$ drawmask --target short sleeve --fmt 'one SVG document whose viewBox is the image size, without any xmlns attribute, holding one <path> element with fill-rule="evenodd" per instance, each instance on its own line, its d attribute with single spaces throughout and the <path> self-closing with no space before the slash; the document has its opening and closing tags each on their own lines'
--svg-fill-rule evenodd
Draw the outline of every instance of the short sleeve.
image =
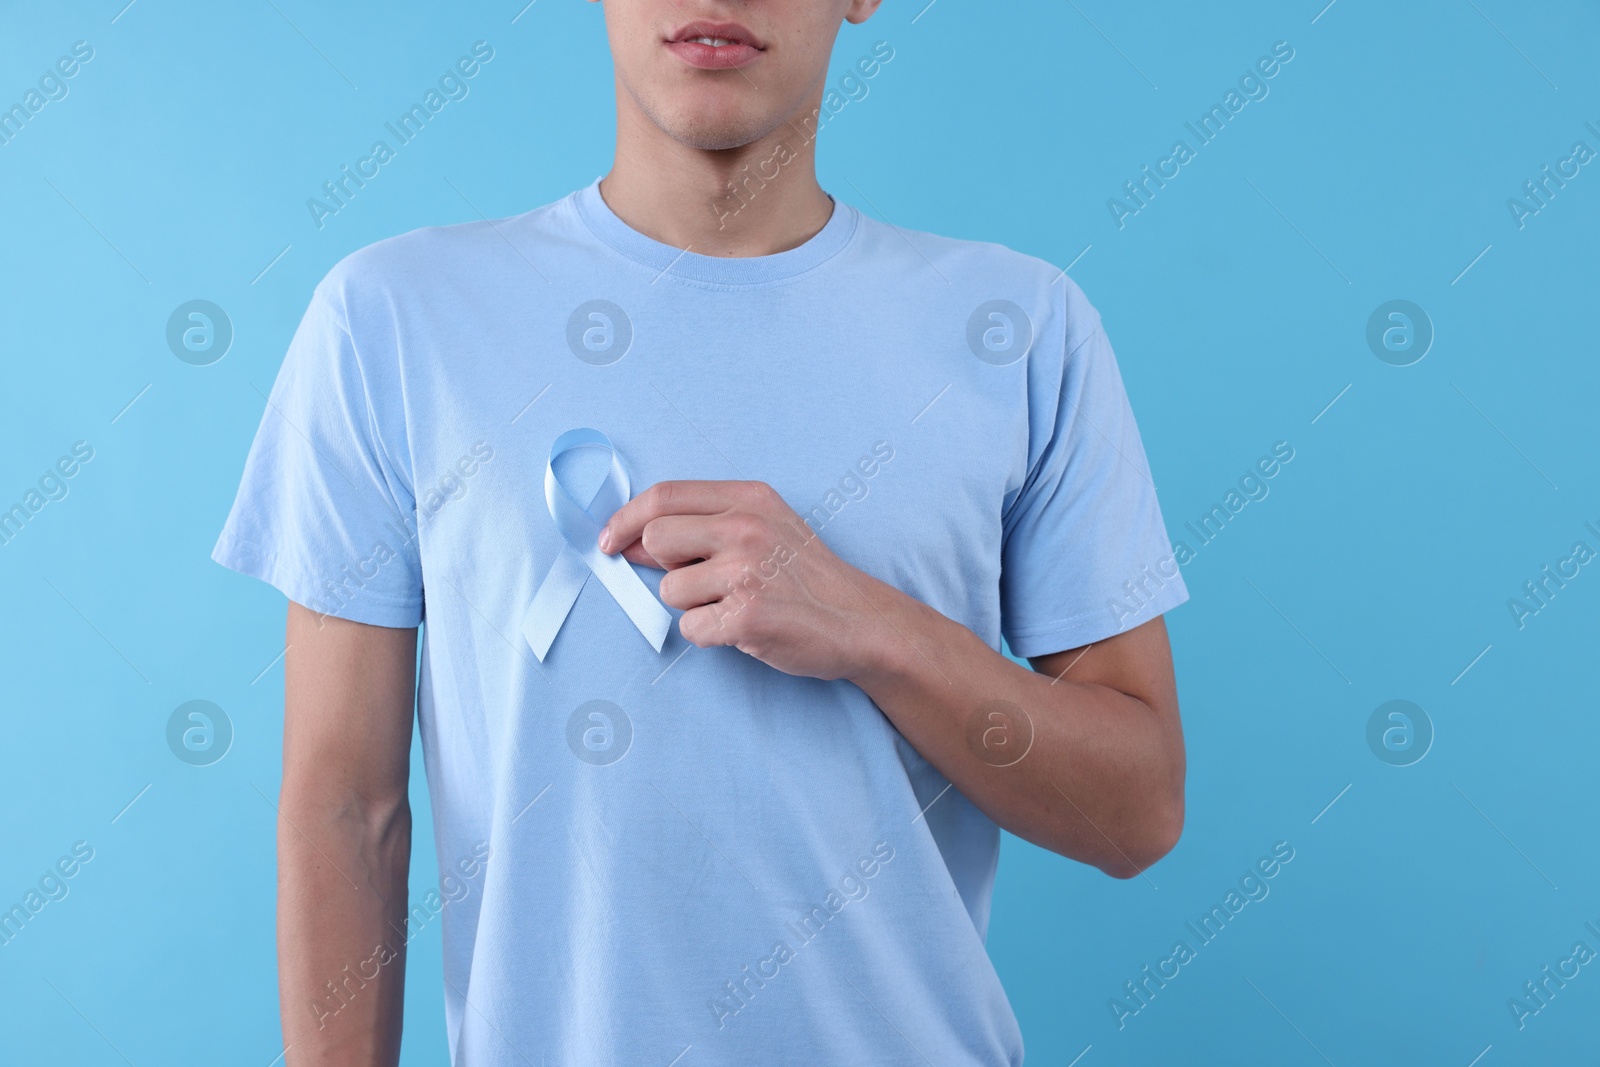
<svg viewBox="0 0 1600 1067">
<path fill-rule="evenodd" d="M 401 628 L 416 627 L 423 616 L 423 597 L 414 500 L 407 471 L 403 412 L 390 354 L 387 378 L 378 359 L 365 368 L 336 290 L 326 281 L 318 288 L 296 332 L 272 390 L 245 465 L 240 489 L 211 557 L 224 566 L 269 583 L 292 600 L 318 612 L 368 624 Z"/>
<path fill-rule="evenodd" d="M 1166 533 L 1145 453 L 1110 343 L 1096 313 L 1069 282 L 1069 319 L 1092 322 L 1069 347 L 1064 362 L 1041 361 L 1037 375 L 1030 366 L 1030 471 L 1005 515 L 1002 567 L 1002 632 L 1014 655 L 1027 658 L 1085 646 L 1147 622 L 1189 599 Z"/>
</svg>

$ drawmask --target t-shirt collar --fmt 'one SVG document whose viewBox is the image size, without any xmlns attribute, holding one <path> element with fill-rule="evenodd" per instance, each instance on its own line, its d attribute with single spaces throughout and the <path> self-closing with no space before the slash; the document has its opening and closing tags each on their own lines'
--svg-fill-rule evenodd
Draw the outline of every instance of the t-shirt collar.
<svg viewBox="0 0 1600 1067">
<path fill-rule="evenodd" d="M 839 252 L 853 236 L 857 223 L 856 210 L 831 198 L 835 207 L 825 227 L 801 245 L 776 254 L 750 257 L 713 257 L 679 249 L 638 232 L 616 215 L 605 201 L 599 190 L 598 180 L 573 194 L 576 210 L 592 233 L 615 251 L 651 269 L 682 280 L 727 285 L 759 285 L 785 280 L 812 270 Z"/>
</svg>

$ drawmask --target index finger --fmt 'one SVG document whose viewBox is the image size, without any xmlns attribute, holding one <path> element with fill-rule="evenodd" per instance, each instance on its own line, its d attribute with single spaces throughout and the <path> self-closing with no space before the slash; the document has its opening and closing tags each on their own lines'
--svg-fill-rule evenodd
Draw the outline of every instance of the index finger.
<svg viewBox="0 0 1600 1067">
<path fill-rule="evenodd" d="M 746 483 L 730 481 L 698 480 L 680 480 L 655 483 L 620 507 L 601 531 L 598 544 L 601 551 L 610 554 L 628 546 L 640 537 L 645 526 L 654 519 L 669 515 L 711 515 L 728 510 Z"/>
</svg>

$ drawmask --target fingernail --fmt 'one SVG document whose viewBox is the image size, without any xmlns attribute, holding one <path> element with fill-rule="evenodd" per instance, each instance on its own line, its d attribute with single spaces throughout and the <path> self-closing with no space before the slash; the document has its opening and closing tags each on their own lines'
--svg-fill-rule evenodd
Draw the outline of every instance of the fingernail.
<svg viewBox="0 0 1600 1067">
<path fill-rule="evenodd" d="M 608 554 L 611 550 L 611 536 L 610 527 L 608 526 L 602 529 L 598 539 L 598 547 L 603 552 Z"/>
</svg>

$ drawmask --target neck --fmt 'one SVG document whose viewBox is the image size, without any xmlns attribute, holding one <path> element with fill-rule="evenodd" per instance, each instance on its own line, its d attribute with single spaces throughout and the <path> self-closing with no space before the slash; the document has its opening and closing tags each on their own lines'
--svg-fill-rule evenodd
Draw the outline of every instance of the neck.
<svg viewBox="0 0 1600 1067">
<path fill-rule="evenodd" d="M 662 243 L 706 256 L 745 257 L 775 254 L 804 244 L 827 224 L 834 206 L 817 181 L 815 171 L 815 125 L 809 108 L 762 139 L 728 150 L 698 150 L 672 139 L 636 108 L 619 108 L 616 158 L 612 170 L 601 182 L 600 191 L 610 209 L 630 227 Z"/>
</svg>

